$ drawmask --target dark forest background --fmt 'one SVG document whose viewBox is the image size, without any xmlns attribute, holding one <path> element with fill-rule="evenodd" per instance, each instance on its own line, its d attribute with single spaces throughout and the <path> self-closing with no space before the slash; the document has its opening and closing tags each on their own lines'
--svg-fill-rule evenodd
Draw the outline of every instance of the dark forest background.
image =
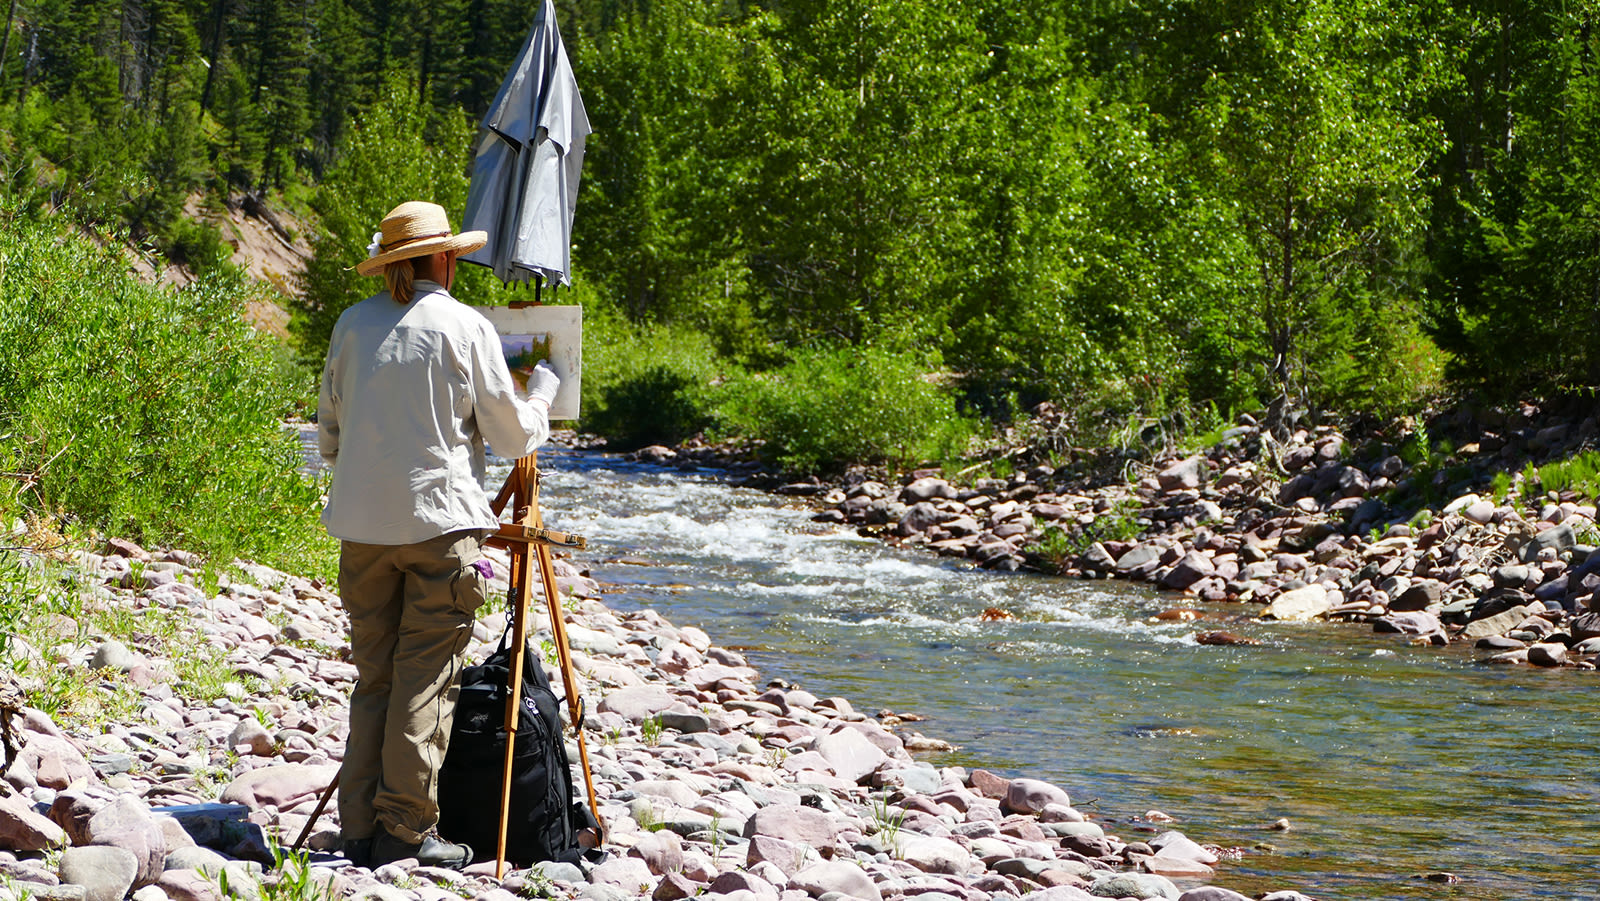
<svg viewBox="0 0 1600 901">
<path fill-rule="evenodd" d="M 627 443 L 681 439 L 699 431 L 760 437 L 782 463 L 810 469 L 857 457 L 907 464 L 949 453 L 985 422 L 1005 423 L 1048 399 L 1086 431 L 1174 418 L 1200 428 L 1270 404 L 1389 419 L 1462 397 L 1585 396 L 1600 384 L 1600 181 L 1600 3 L 1493 0 L 1101 0 L 1072 4 L 1020 4 L 1004 0 L 797 0 L 765 3 L 694 0 L 565 0 L 556 8 L 593 125 L 575 225 L 576 293 L 591 324 L 585 425 Z M 476 125 L 533 21 L 534 5 L 493 0 L 11 0 L 0 42 L 0 158 L 11 215 L 66 212 L 85 227 L 118 232 L 201 270 L 225 265 L 226 247 L 193 212 L 241 195 L 305 215 L 317 254 L 293 300 L 299 357 L 314 366 L 336 313 L 373 288 L 349 272 L 384 211 L 403 198 L 431 195 L 460 218 Z M 504 294 L 476 269 L 458 294 L 481 303 Z"/>
</svg>

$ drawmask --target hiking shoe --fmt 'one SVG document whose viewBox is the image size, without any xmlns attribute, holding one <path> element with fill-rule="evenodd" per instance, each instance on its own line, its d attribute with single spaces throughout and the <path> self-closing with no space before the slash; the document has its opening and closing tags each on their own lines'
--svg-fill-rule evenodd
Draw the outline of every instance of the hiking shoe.
<svg viewBox="0 0 1600 901">
<path fill-rule="evenodd" d="M 345 839 L 342 843 L 342 848 L 344 855 L 352 866 L 368 868 L 371 864 L 373 844 L 373 839 L 369 837 L 357 839 Z"/>
<path fill-rule="evenodd" d="M 461 870 L 471 863 L 473 856 L 472 848 L 465 844 L 448 842 L 430 831 L 419 844 L 410 844 L 384 831 L 373 840 L 371 851 L 370 864 L 372 868 L 408 858 L 417 860 L 419 865 Z"/>
</svg>

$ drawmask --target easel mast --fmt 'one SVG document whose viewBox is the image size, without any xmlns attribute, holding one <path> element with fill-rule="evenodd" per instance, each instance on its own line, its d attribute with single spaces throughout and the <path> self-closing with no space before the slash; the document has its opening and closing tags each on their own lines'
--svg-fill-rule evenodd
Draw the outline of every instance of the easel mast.
<svg viewBox="0 0 1600 901">
<path fill-rule="evenodd" d="M 503 877 L 505 871 L 510 795 L 515 736 L 520 723 L 521 687 L 532 587 L 531 568 L 537 563 L 566 697 L 570 724 L 576 738 L 591 811 L 599 823 L 599 809 L 582 728 L 585 712 L 578 689 L 553 569 L 550 545 L 582 549 L 587 542 L 581 537 L 544 529 L 538 500 L 539 478 L 536 452 L 516 460 L 506 482 L 490 506 L 498 517 L 509 502 L 513 511 L 513 522 L 503 523 L 487 543 L 509 550 L 511 591 L 514 599 L 509 692 L 505 717 L 506 743 L 496 857 L 496 877 Z M 601 824 L 601 841 L 605 827 Z"/>
</svg>

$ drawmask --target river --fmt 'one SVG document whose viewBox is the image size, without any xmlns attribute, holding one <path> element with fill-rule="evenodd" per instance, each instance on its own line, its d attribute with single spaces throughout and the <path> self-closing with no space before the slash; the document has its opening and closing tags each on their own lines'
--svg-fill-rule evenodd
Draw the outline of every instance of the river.
<svg viewBox="0 0 1600 901">
<path fill-rule="evenodd" d="M 1174 826 L 1195 840 L 1243 851 L 1220 865 L 1215 883 L 1246 893 L 1293 887 L 1321 899 L 1596 899 L 1597 788 L 1586 766 L 1600 705 L 1595 673 L 1481 667 L 1467 648 L 1421 649 L 1356 626 L 1251 623 L 1237 605 L 1210 605 L 1202 623 L 1152 623 L 1150 616 L 1182 600 L 1129 584 L 986 572 L 810 521 L 811 511 L 714 476 L 635 464 L 594 452 L 550 448 L 540 454 L 548 473 L 543 493 L 548 524 L 588 537 L 587 561 L 614 609 L 652 608 L 677 624 L 701 626 L 721 645 L 740 648 L 766 678 L 783 678 L 823 697 L 841 695 L 868 714 L 884 708 L 927 716 L 915 728 L 959 746 L 930 760 L 1052 780 L 1127 841 L 1140 838 L 1138 817 L 1155 808 L 1178 818 Z M 1193 636 L 1204 628 L 1225 628 L 1263 641 L 1261 646 L 1201 647 Z M 1013 621 L 983 621 L 990 606 L 1012 612 Z M 1268 828 L 1279 817 L 1291 822 L 1287 833 Z M 1455 885 L 1420 877 L 1454 873 Z"/>
</svg>

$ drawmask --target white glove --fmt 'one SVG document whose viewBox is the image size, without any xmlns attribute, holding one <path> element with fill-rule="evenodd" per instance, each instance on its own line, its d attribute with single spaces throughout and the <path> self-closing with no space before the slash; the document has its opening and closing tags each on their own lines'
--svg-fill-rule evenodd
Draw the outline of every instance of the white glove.
<svg viewBox="0 0 1600 901">
<path fill-rule="evenodd" d="M 558 391 L 561 381 L 559 377 L 546 361 L 540 361 L 530 373 L 527 379 L 528 397 L 529 401 L 540 401 L 548 408 L 553 402 Z"/>
</svg>

